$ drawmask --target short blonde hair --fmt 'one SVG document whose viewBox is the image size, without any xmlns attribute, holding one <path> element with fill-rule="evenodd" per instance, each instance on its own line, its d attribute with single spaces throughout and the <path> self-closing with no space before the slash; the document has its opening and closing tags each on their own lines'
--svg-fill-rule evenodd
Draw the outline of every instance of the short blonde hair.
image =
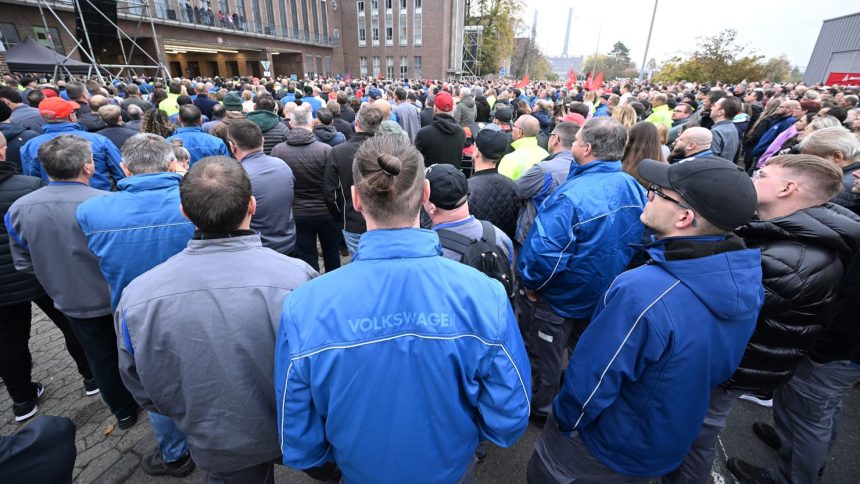
<svg viewBox="0 0 860 484">
<path fill-rule="evenodd" d="M 827 202 L 842 190 L 842 170 L 831 162 L 821 157 L 807 154 L 792 155 L 788 154 L 770 158 L 766 161 L 765 166 L 780 166 L 795 175 L 803 177 L 810 182 L 810 191 L 815 194 L 818 202 L 823 203 Z"/>
</svg>

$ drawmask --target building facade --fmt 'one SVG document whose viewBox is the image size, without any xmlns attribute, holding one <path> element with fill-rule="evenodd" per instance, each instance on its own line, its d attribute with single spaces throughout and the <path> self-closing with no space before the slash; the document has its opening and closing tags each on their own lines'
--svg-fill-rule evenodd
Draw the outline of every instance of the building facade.
<svg viewBox="0 0 860 484">
<path fill-rule="evenodd" d="M 818 83 L 860 86 L 860 33 L 860 12 L 831 19 L 824 21 L 804 76 L 804 81 L 808 84 L 814 84 Z"/>
<path fill-rule="evenodd" d="M 98 13 L 86 15 L 89 39 L 75 31 L 74 0 L 45 0 L 53 7 L 40 13 L 39 0 L 0 0 L 0 9 L 14 14 L 0 16 L 0 37 L 8 49 L 29 36 L 62 54 L 74 51 L 76 38 L 86 46 L 88 39 L 101 65 L 154 65 L 159 62 L 167 66 L 172 76 L 194 77 L 199 76 L 296 76 L 313 75 L 365 77 L 369 76 L 446 78 L 459 71 L 462 61 L 462 38 L 464 18 L 464 0 L 125 0 L 117 2 L 115 23 L 136 42 L 110 35 L 99 36 L 97 25 L 113 34 L 110 22 Z M 87 62 L 88 58 L 77 49 L 71 57 Z M 96 4 L 109 11 L 110 0 L 96 0 Z"/>
</svg>

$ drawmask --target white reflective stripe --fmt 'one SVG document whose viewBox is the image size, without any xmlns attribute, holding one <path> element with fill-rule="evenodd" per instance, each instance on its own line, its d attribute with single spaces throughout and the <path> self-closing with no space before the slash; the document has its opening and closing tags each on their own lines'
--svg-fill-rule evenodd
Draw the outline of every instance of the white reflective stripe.
<svg viewBox="0 0 860 484">
<path fill-rule="evenodd" d="M 672 285 L 661 294 L 641 312 L 621 343 L 612 358 L 603 371 L 597 384 L 583 405 L 581 414 L 574 425 L 574 429 L 578 428 L 580 422 L 585 414 L 586 407 L 598 390 L 608 370 L 617 357 L 641 319 L 647 311 L 677 285 L 681 282 L 677 280 Z"/>
<path fill-rule="evenodd" d="M 512 365 L 517 375 L 526 399 L 527 403 L 530 409 L 530 400 L 527 389 L 524 383 L 520 372 L 516 364 L 507 350 L 501 343 L 491 343 L 474 334 L 468 334 L 445 336 L 439 336 L 423 335 L 415 333 L 404 333 L 375 340 L 345 345 L 336 345 L 323 348 L 307 354 L 297 356 L 291 359 L 294 362 L 298 360 L 310 357 L 327 351 L 341 349 L 349 349 L 374 344 L 386 342 L 406 337 L 416 337 L 421 339 L 438 340 L 455 340 L 465 338 L 473 338 L 479 341 L 486 346 L 495 346 L 501 348 Z"/>
<path fill-rule="evenodd" d="M 179 226 L 189 225 L 193 225 L 193 223 L 189 221 L 190 222 L 184 222 L 169 224 L 165 224 L 145 226 L 140 226 L 130 227 L 115 229 L 97 230 L 93 232 L 89 232 L 84 234 L 87 236 L 100 233 L 106 233 L 127 231 L 145 229 L 150 229 L 170 227 Z"/>
<path fill-rule="evenodd" d="M 550 343 L 552 343 L 554 339 L 552 335 L 548 335 L 540 331 L 538 331 L 538 337 L 541 339 Z"/>
<path fill-rule="evenodd" d="M 283 456 L 284 445 L 283 436 L 283 429 L 285 417 L 285 402 L 287 393 L 288 383 L 289 378 L 293 364 L 292 360 L 286 372 L 282 401 L 281 412 L 281 425 L 279 425 L 279 437 L 281 452 Z"/>
<path fill-rule="evenodd" d="M 630 206 L 622 206 L 612 211 L 605 213 L 584 221 L 578 222 L 571 227 L 570 232 L 570 239 L 568 243 L 560 253 L 557 261 L 551 273 L 541 285 L 535 289 L 535 292 L 540 291 L 552 278 L 557 271 L 565 251 L 566 251 L 574 240 L 573 231 L 576 227 L 599 219 L 613 214 L 624 209 L 635 208 L 642 209 L 642 207 L 638 205 L 632 205 Z"/>
</svg>

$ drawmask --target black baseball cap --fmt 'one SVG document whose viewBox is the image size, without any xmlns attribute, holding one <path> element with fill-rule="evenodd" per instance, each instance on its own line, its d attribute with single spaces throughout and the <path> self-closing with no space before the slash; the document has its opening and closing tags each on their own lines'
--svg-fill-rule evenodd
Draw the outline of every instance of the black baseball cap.
<svg viewBox="0 0 860 484">
<path fill-rule="evenodd" d="M 459 169 L 452 165 L 448 164 L 433 164 L 425 170 L 425 176 L 430 184 L 430 193 L 429 200 L 438 207 L 447 210 L 453 210 L 463 205 L 466 201 L 468 197 L 468 182 L 464 174 Z"/>
<path fill-rule="evenodd" d="M 494 118 L 501 122 L 510 123 L 512 119 L 512 110 L 507 108 L 500 108 L 495 111 Z"/>
<path fill-rule="evenodd" d="M 697 212 L 714 225 L 725 230 L 730 231 L 747 223 L 756 212 L 757 199 L 756 192 L 751 179 L 740 167 L 725 159 L 712 156 L 703 156 L 686 161 L 670 164 L 650 159 L 641 160 L 638 169 L 639 176 L 649 182 L 675 191 Z"/>
<path fill-rule="evenodd" d="M 496 161 L 500 160 L 503 156 L 507 154 L 510 140 L 509 135 L 499 130 L 484 129 L 479 131 L 475 139 L 475 143 L 483 158 Z"/>
</svg>

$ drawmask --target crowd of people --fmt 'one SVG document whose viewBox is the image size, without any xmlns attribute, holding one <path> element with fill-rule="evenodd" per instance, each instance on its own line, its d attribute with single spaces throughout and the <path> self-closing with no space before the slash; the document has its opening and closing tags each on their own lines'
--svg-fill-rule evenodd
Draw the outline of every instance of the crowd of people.
<svg viewBox="0 0 860 484">
<path fill-rule="evenodd" d="M 66 418 L 37 415 L 45 385 L 32 381 L 28 343 L 34 302 L 61 331 L 88 397 L 99 395 L 125 431 L 146 411 L 159 446 L 140 462 L 146 474 L 182 477 L 200 466 L 207 482 L 273 482 L 276 463 L 301 470 L 317 480 L 336 482 L 472 482 L 489 443 L 508 448 L 530 424 L 543 428 L 528 465 L 527 482 L 708 483 L 720 432 L 739 397 L 772 408 L 774 425 L 756 421 L 751 431 L 779 454 L 779 467 L 766 470 L 731 455 L 727 467 L 744 483 L 817 483 L 836 438 L 843 396 L 860 380 L 860 327 L 855 322 L 860 295 L 860 122 L 857 91 L 847 87 L 764 82 L 642 84 L 621 80 L 590 89 L 547 82 L 306 79 L 115 79 L 104 86 L 91 79 L 51 79 L 5 75 L 0 94 L 0 194 L 5 223 L 0 236 L 0 375 L 12 399 L 15 421 L 33 421 L 13 436 L 0 437 L 0 473 L 23 482 L 34 471 L 69 481 L 74 460 L 74 426 Z M 34 454 L 48 462 L 34 468 Z"/>
</svg>

